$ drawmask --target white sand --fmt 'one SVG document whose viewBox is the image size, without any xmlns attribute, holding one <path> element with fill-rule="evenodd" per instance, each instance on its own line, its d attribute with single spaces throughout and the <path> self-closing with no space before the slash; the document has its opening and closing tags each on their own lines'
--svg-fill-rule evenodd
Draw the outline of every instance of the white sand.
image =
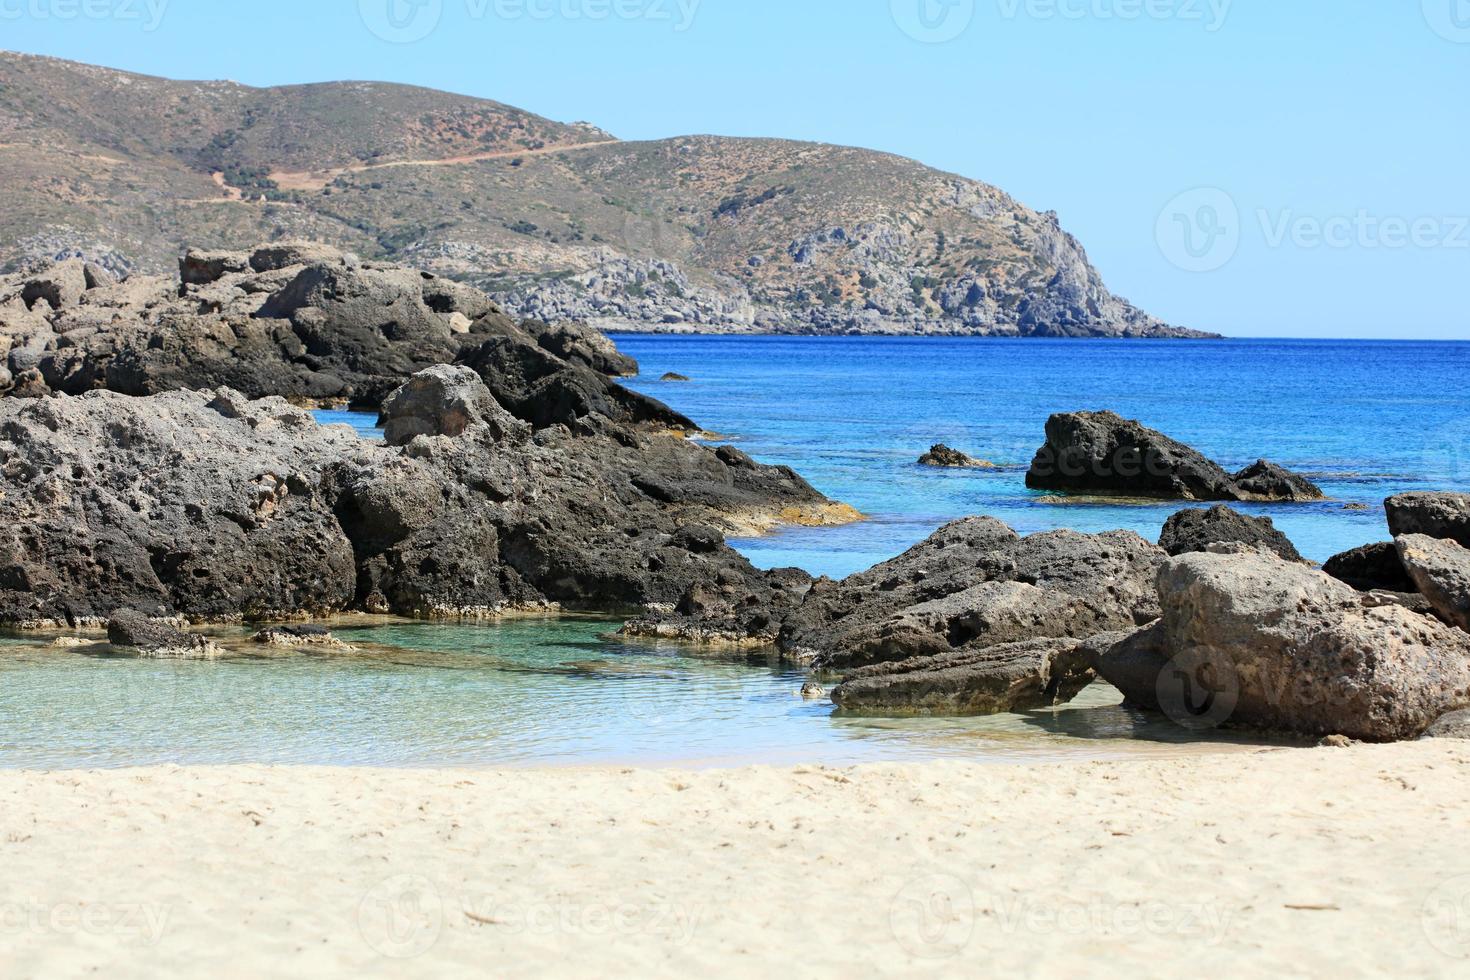
<svg viewBox="0 0 1470 980">
<path fill-rule="evenodd" d="M 1016 767 L 941 763 L 839 770 L 430 772 L 241 768 L 0 775 L 0 976 L 384 975 L 603 976 L 846 975 L 1094 976 L 1099 975 L 1470 976 L 1470 743 L 1422 743 L 1398 746 L 1264 751 L 1157 761 Z"/>
</svg>

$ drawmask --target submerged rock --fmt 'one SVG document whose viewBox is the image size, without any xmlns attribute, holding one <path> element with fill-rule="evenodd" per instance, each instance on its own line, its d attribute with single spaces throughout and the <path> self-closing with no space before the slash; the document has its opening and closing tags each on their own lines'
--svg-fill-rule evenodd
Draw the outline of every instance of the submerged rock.
<svg viewBox="0 0 1470 980">
<path fill-rule="evenodd" d="M 350 646 L 335 638 L 327 628 L 305 625 L 285 625 L 268 627 L 257 632 L 252 638 L 252 642 L 262 645 L 283 648 L 320 647 L 342 650 L 351 650 Z"/>
<path fill-rule="evenodd" d="M 1270 517 L 1254 518 L 1240 513 L 1225 505 L 1219 505 L 1208 510 L 1184 510 L 1172 516 L 1164 527 L 1159 544 L 1171 556 L 1207 551 L 1212 544 L 1236 543 L 1266 547 L 1287 561 L 1300 562 L 1302 557 L 1289 539 L 1277 529 Z"/>
<path fill-rule="evenodd" d="M 1221 553 L 1192 554 L 1170 560 L 1159 572 L 1158 587 L 1163 613 L 1162 621 L 1117 645 L 1098 658 L 1097 671 L 1137 706 L 1163 710 L 1185 724 L 1241 726 L 1322 736 L 1337 734 L 1367 741 L 1390 741 L 1417 737 L 1442 715 L 1470 704 L 1470 635 L 1397 605 L 1366 607 L 1359 592 L 1327 575 L 1258 550 L 1227 546 Z"/>
<path fill-rule="evenodd" d="M 135 610 L 123 609 L 113 613 L 107 624 L 108 642 L 115 646 L 134 649 L 148 656 L 162 658 L 204 658 L 217 656 L 220 652 L 217 646 L 203 636 L 181 630 L 168 623 L 150 618 Z"/>
<path fill-rule="evenodd" d="M 975 458 L 942 444 L 937 444 L 917 460 L 919 465 L 941 468 L 994 468 L 994 464 Z"/>
<path fill-rule="evenodd" d="M 683 383 L 692 381 L 690 377 L 674 372 L 668 372 L 661 376 L 660 381 L 667 383 Z"/>
<path fill-rule="evenodd" d="M 1325 499 L 1323 493 L 1307 480 L 1262 460 L 1233 476 L 1199 452 L 1156 431 L 1111 412 L 1084 412 L 1053 415 L 1046 424 L 1047 443 L 1039 450 L 1027 475 L 1027 486 L 1034 489 L 1207 501 L 1296 501 Z"/>
<path fill-rule="evenodd" d="M 1451 540 L 1442 540 L 1419 534 L 1411 534 L 1397 537 L 1397 548 L 1408 574 L 1441 618 L 1463 630 L 1470 631 L 1470 551 Z"/>
</svg>

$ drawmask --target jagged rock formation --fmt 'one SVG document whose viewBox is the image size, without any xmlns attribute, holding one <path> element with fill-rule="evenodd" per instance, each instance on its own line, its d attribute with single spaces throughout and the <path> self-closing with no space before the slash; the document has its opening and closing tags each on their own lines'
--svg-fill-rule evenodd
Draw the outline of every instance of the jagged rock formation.
<svg viewBox="0 0 1470 980">
<path fill-rule="evenodd" d="M 273 238 L 316 239 L 372 259 L 400 261 L 488 288 L 508 312 L 549 321 L 586 320 L 598 327 L 669 330 L 1149 337 L 1186 335 L 1111 293 L 1055 213 L 1029 209 L 996 188 L 889 154 L 812 143 L 700 136 L 627 144 L 587 124 L 560 124 L 498 103 L 398 85 L 354 82 L 255 89 L 227 82 L 176 82 L 28 55 L 0 53 L 0 155 L 9 207 L 0 216 L 0 270 L 61 258 L 84 258 L 113 273 L 164 273 L 181 243 L 236 250 Z M 229 258 L 200 256 L 196 267 L 212 279 L 247 271 Z"/>
<path fill-rule="evenodd" d="M 0 623 L 35 626 L 97 624 L 122 607 L 150 616 L 219 621 L 323 615 L 349 609 L 427 617 L 486 616 L 511 608 L 562 606 L 608 610 L 672 606 L 706 594 L 739 606 L 751 619 L 789 604 L 811 581 L 798 573 L 762 573 L 724 544 L 721 532 L 765 529 L 789 518 L 817 523 L 849 519 L 851 511 L 834 505 L 788 469 L 762 466 L 734 449 L 697 446 L 656 425 L 614 421 L 593 411 L 564 424 L 537 425 L 516 416 L 470 369 L 439 367 L 384 405 L 396 446 L 361 441 L 348 427 L 325 427 L 279 398 L 251 400 L 232 390 L 166 393 L 141 399 L 98 390 L 79 397 L 0 399 L 0 466 L 8 489 L 0 500 Z"/>
<path fill-rule="evenodd" d="M 1191 509 L 1174 514 L 1165 524 L 1159 544 L 1171 556 L 1176 557 L 1186 553 L 1207 551 L 1212 544 L 1237 543 L 1265 547 L 1286 560 L 1296 562 L 1304 560 L 1287 536 L 1277 529 L 1269 517 L 1255 518 L 1244 515 L 1223 504 L 1207 510 Z"/>
<path fill-rule="evenodd" d="M 1321 490 L 1303 478 L 1263 459 L 1233 476 L 1195 450 L 1133 420 L 1105 411 L 1053 415 L 1046 424 L 1046 443 L 1039 450 L 1026 477 L 1028 488 L 1076 493 L 1121 495 L 1204 501 L 1304 501 L 1325 499 Z"/>
<path fill-rule="evenodd" d="M 633 415 L 688 429 L 694 424 L 645 398 L 608 383 L 608 377 L 636 374 L 638 365 L 597 332 L 581 324 L 515 323 L 479 290 L 414 269 L 368 262 L 317 243 L 277 243 L 238 253 L 188 251 L 181 259 L 179 281 L 136 275 L 119 282 L 75 259 L 0 280 L 0 350 L 8 351 L 7 372 L 0 376 L 0 393 L 34 395 L 55 391 L 74 395 L 101 388 L 137 396 L 175 390 L 229 387 L 252 397 L 281 396 L 301 405 L 348 403 L 374 408 L 409 376 L 426 367 L 448 363 L 492 343 L 529 365 L 527 386 L 555 374 L 561 379 L 547 385 L 578 390 L 577 405 L 554 414 L 563 422 L 616 398 Z M 524 408 L 546 392 L 520 391 L 517 404 Z"/>
</svg>

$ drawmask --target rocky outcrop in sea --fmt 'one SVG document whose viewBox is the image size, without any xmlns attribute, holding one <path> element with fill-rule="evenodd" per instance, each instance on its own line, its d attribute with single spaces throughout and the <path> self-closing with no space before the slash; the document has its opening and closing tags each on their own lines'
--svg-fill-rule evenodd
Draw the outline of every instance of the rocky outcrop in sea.
<svg viewBox="0 0 1470 980">
<path fill-rule="evenodd" d="M 1117 495 L 1203 501 L 1308 501 L 1325 499 L 1322 491 L 1308 480 L 1264 459 L 1233 475 L 1196 450 L 1137 422 L 1106 411 L 1053 415 L 1046 424 L 1046 442 L 1037 453 L 1025 480 L 1029 488 L 1067 493 Z"/>
</svg>

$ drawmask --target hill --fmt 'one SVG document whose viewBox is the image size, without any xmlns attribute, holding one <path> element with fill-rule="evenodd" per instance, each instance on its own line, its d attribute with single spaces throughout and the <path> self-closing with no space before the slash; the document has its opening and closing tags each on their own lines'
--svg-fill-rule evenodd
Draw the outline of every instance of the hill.
<svg viewBox="0 0 1470 980">
<path fill-rule="evenodd" d="M 81 256 L 117 271 L 166 272 L 184 247 L 242 248 L 261 240 L 308 239 L 328 242 L 372 258 L 407 262 L 483 286 L 511 312 L 550 320 L 583 319 L 605 328 L 747 331 L 955 333 L 1056 336 L 1180 336 L 1194 333 L 1166 325 L 1109 292 L 1078 242 L 1060 228 L 1055 214 L 1034 212 L 996 188 L 889 154 L 820 144 L 699 136 L 626 143 L 587 123 L 562 124 L 496 102 L 393 84 L 354 81 L 260 89 L 226 82 L 172 81 L 46 58 L 0 52 L 0 173 L 9 206 L 0 215 L 0 270 L 12 271 L 44 259 Z"/>
</svg>

